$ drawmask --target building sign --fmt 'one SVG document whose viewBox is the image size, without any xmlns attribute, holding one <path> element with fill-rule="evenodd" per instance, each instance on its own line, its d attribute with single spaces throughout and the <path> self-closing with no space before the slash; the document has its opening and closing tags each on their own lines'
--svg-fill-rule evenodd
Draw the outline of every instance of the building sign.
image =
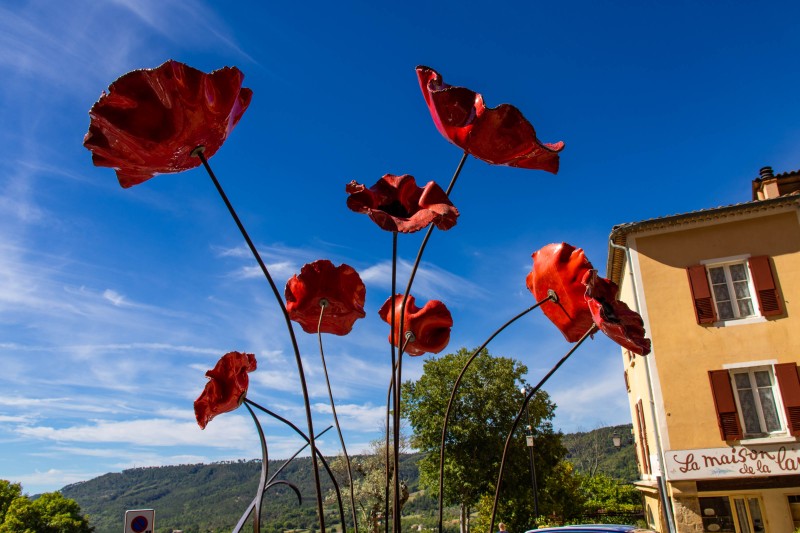
<svg viewBox="0 0 800 533">
<path fill-rule="evenodd" d="M 748 446 L 687 450 L 675 450 L 665 452 L 667 476 L 669 480 L 713 479 L 785 475 L 800 475 L 800 443 L 789 443 L 781 445 Z"/>
</svg>

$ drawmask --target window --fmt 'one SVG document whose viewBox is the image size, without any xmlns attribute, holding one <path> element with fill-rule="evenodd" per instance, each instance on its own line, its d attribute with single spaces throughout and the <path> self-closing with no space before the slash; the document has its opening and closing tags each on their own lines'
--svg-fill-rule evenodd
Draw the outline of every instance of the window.
<svg viewBox="0 0 800 533">
<path fill-rule="evenodd" d="M 719 321 L 736 320 L 760 315 L 765 317 L 783 315 L 783 303 L 780 298 L 770 258 L 766 256 L 746 258 L 734 258 L 687 267 L 697 324 L 712 324 Z"/>
<path fill-rule="evenodd" d="M 800 528 L 800 495 L 787 495 L 787 498 L 793 522 L 794 528 Z"/>
<path fill-rule="evenodd" d="M 750 317 L 755 315 L 754 308 L 751 296 L 750 282 L 745 262 L 739 262 L 707 267 L 716 309 L 717 317 L 721 320 Z"/>
<path fill-rule="evenodd" d="M 756 369 L 731 372 L 736 393 L 737 404 L 744 429 L 745 436 L 763 436 L 783 431 L 783 426 L 776 403 L 776 396 L 774 388 L 774 381 L 771 368 L 762 367 Z"/>
<path fill-rule="evenodd" d="M 699 497 L 704 532 L 757 533 L 764 533 L 765 529 L 760 499 L 755 496 L 722 496 L 718 497 Z"/>
<path fill-rule="evenodd" d="M 794 363 L 785 363 L 721 370 L 709 371 L 713 400 L 722 439 L 728 441 L 762 437 L 791 435 L 796 437 L 800 436 L 800 378 L 797 367 Z"/>
</svg>

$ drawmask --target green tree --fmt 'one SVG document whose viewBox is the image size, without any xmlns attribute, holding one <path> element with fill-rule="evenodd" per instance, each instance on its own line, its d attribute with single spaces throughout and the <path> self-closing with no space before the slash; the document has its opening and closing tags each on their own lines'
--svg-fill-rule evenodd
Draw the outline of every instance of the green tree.
<svg viewBox="0 0 800 533">
<path fill-rule="evenodd" d="M 606 474 L 601 472 L 591 476 L 581 476 L 581 489 L 586 499 L 584 504 L 585 514 L 604 512 L 610 515 L 635 513 L 641 510 L 641 497 L 639 491 L 631 484 L 622 483 Z"/>
<path fill-rule="evenodd" d="M 469 533 L 469 516 L 482 496 L 489 494 L 493 497 L 503 450 L 508 432 L 523 400 L 520 390 L 527 367 L 510 358 L 494 357 L 484 350 L 472 363 L 463 378 L 451 412 L 446 441 L 444 499 L 445 505 L 458 505 L 460 509 L 460 528 L 463 533 Z M 471 353 L 463 348 L 456 353 L 425 361 L 421 379 L 403 384 L 403 414 L 413 427 L 412 445 L 426 454 L 419 464 L 421 485 L 437 497 L 438 489 L 439 454 L 444 413 L 454 384 Z M 524 431 L 528 419 L 524 419 L 516 432 L 508 455 L 501 487 L 498 520 L 506 523 L 513 532 L 528 529 L 533 520 L 531 476 Z M 552 467 L 567 453 L 560 442 L 561 435 L 554 433 L 550 422 L 555 406 L 544 391 L 539 391 L 530 402 L 529 409 L 535 436 L 535 461 L 540 491 L 545 487 Z M 540 504 L 540 512 L 546 511 Z"/>
<path fill-rule="evenodd" d="M 5 502 L 4 495 L 8 492 L 13 492 L 16 485 L 20 490 L 18 496 L 14 498 L 8 506 L 0 524 L 0 533 L 90 533 L 94 530 L 89 524 L 87 519 L 81 514 L 79 505 L 74 500 L 63 497 L 60 493 L 56 492 L 42 494 L 38 499 L 32 500 L 25 496 L 21 495 L 21 488 L 18 484 L 12 485 L 6 482 L 0 484 L 0 496 Z M 10 485 L 11 490 L 5 490 Z"/>
<path fill-rule="evenodd" d="M 0 523 L 1 525 L 4 521 L 6 513 L 9 507 L 14 500 L 22 496 L 22 491 L 20 483 L 12 483 L 9 481 L 0 479 Z"/>
</svg>

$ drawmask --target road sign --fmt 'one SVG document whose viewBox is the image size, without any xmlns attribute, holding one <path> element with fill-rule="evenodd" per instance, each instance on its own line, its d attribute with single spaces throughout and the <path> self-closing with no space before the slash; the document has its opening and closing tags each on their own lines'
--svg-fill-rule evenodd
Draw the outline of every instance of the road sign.
<svg viewBox="0 0 800 533">
<path fill-rule="evenodd" d="M 155 511 L 152 509 L 148 509 L 144 510 L 128 510 L 125 514 L 125 526 L 124 533 L 151 533 L 155 530 L 154 519 Z"/>
</svg>

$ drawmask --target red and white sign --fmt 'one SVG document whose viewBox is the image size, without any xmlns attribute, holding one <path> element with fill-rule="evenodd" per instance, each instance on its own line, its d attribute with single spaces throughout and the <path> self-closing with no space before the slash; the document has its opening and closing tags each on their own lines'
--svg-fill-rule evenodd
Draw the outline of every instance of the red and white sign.
<svg viewBox="0 0 800 533">
<path fill-rule="evenodd" d="M 124 533 L 153 533 L 155 529 L 154 520 L 155 511 L 152 509 L 148 509 L 144 510 L 128 510 L 125 514 L 125 526 Z"/>
</svg>

